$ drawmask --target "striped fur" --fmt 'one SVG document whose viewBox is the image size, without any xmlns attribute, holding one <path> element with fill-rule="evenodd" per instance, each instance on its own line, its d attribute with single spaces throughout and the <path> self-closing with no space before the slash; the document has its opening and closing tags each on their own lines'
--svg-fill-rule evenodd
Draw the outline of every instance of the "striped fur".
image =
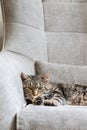
<svg viewBox="0 0 87 130">
<path fill-rule="evenodd" d="M 50 75 L 48 74 L 39 75 L 31 76 L 27 75 L 23 73 L 21 73 L 21 77 L 23 82 L 23 87 L 25 99 L 27 102 L 27 104 L 31 104 L 30 103 L 37 105 L 44 105 L 51 106 L 68 105 L 80 105 L 84 106 L 87 105 L 87 86 L 75 84 L 74 85 L 59 83 L 51 83 L 50 80 Z"/>
</svg>

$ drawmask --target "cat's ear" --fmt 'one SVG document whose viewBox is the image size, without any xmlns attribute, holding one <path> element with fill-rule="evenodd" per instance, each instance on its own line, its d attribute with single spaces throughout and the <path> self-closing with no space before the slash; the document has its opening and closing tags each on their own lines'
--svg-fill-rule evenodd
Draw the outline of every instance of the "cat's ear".
<svg viewBox="0 0 87 130">
<path fill-rule="evenodd" d="M 43 81 L 48 82 L 50 81 L 51 75 L 48 73 L 44 73 L 46 74 L 43 74 L 40 76 Z"/>
<path fill-rule="evenodd" d="M 21 79 L 24 80 L 28 78 L 26 77 L 28 77 L 25 73 L 21 72 Z"/>
</svg>

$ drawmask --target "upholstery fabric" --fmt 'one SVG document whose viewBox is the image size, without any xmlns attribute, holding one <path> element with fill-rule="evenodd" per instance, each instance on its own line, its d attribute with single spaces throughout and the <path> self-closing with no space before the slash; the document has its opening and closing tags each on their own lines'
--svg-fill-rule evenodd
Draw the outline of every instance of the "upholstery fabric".
<svg viewBox="0 0 87 130">
<path fill-rule="evenodd" d="M 54 2 L 44 2 L 45 23 L 45 27 L 46 31 L 51 32 L 70 32 L 87 33 L 87 12 L 86 14 L 87 10 L 87 4 L 85 3 L 79 4 L 81 3 L 67 3 L 69 4 Z"/>
<path fill-rule="evenodd" d="M 4 50 L 0 54 L 0 130 L 36 130 L 87 130 L 87 107 L 57 107 L 29 106 L 25 108 L 24 107 L 25 104 L 20 73 L 23 72 L 27 74 L 34 74 L 34 61 L 39 60 L 44 61 L 40 64 L 42 67 L 40 72 L 47 72 L 49 69 L 53 76 L 58 72 L 54 80 L 52 77 L 52 81 L 67 82 L 72 82 L 84 84 L 87 84 L 87 75 L 86 73 L 87 67 L 83 65 L 87 65 L 87 53 L 86 49 L 87 47 L 86 43 L 87 39 L 87 0 L 3 0 L 5 6 L 6 28 L 6 35 L 5 46 Z M 55 65 L 51 64 L 47 65 L 47 61 L 49 62 L 56 63 Z M 60 64 L 68 64 L 66 65 L 57 65 Z M 74 64 L 76 66 L 70 66 Z M 17 128 L 15 127 L 17 122 Z M 82 67 L 77 65 L 82 65 Z M 17 114 L 17 117 L 14 116 Z"/>
<path fill-rule="evenodd" d="M 35 28 L 42 30 L 44 30 L 44 26 L 43 15 L 42 3 L 41 0 L 35 1 L 37 0 L 25 0 L 27 1 L 19 0 L 4 0 L 5 10 L 6 16 L 5 14 L 6 19 L 6 23 L 10 22 L 8 23 L 12 24 L 10 23 L 18 23 L 34 27 Z"/>
<path fill-rule="evenodd" d="M 22 82 L 20 77 L 20 73 L 23 72 L 32 74 L 34 73 L 33 62 L 34 61 L 29 60 L 23 56 L 18 55 L 14 53 L 13 55 L 11 52 L 5 52 L 7 51 L 0 53 L 0 130 L 16 130 L 15 117 L 16 113 L 22 109 L 24 109 L 23 108 L 25 104 L 23 92 L 22 86 Z"/>
<path fill-rule="evenodd" d="M 15 23 L 11 24 L 7 24 L 6 42 L 7 46 L 6 44 L 6 49 L 11 51 L 19 53 L 26 56 L 27 57 L 32 60 L 36 60 L 39 59 L 45 61 L 47 61 L 47 48 L 45 42 L 46 44 L 45 40 L 45 36 L 44 32 L 43 32 L 40 30 L 38 30 L 29 26 L 22 25 L 18 24 L 14 24 Z M 43 47 L 43 51 L 41 50 Z"/>
<path fill-rule="evenodd" d="M 46 34 L 47 38 L 48 48 L 48 58 L 49 62 L 61 64 L 77 65 L 87 65 L 87 34 L 85 33 L 61 33 L 51 32 L 47 32 Z"/>
<path fill-rule="evenodd" d="M 81 65 L 87 65 L 87 48 L 86 44 L 87 34 L 87 1 L 85 0 L 63 0 L 43 0 L 44 17 L 45 25 L 46 36 L 48 49 L 48 61 L 60 64 Z"/>
<path fill-rule="evenodd" d="M 26 130 L 24 129 L 29 130 L 86 130 L 87 128 L 87 107 L 73 107 L 69 106 L 53 107 L 35 106 L 29 106 L 19 112 L 17 115 L 17 129 L 20 130 Z"/>
<path fill-rule="evenodd" d="M 6 23 L 6 44 L 5 49 L 15 52 L 19 53 L 28 57 L 35 60 L 37 59 L 41 59 L 42 60 L 47 61 L 47 46 L 45 37 L 44 26 L 43 11 L 42 4 L 41 0 L 35 1 L 37 0 L 25 0 L 27 1 L 21 0 L 4 0 L 5 7 Z M 43 53 L 41 49 L 41 48 L 43 48 Z"/>
<path fill-rule="evenodd" d="M 61 2 L 65 3 L 69 2 L 73 3 L 72 2 L 76 3 L 80 2 L 81 3 L 86 3 L 87 1 L 87 0 L 43 0 L 43 2 Z"/>
<path fill-rule="evenodd" d="M 36 61 L 35 64 L 36 74 L 50 73 L 51 77 L 51 81 L 53 82 L 60 83 L 68 83 L 75 84 L 75 83 L 82 84 L 86 84 L 87 86 L 87 66 L 82 67 L 82 66 L 67 65 L 63 64 L 45 63 L 47 62 Z"/>
</svg>

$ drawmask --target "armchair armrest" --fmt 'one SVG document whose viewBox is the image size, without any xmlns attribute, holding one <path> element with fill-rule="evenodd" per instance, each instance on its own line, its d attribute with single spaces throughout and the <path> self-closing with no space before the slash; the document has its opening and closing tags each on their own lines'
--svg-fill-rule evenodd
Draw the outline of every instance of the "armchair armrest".
<svg viewBox="0 0 87 130">
<path fill-rule="evenodd" d="M 14 54 L 10 52 L 3 52 L 1 53 L 0 54 L 0 130 L 15 130 L 15 116 L 18 111 L 23 108 L 24 102 L 25 104 L 24 99 L 22 86 L 21 77 L 20 79 L 20 74 L 22 71 L 26 73 L 26 72 L 32 74 L 30 73 L 34 73 L 33 61 L 30 61 L 26 58 L 22 56 L 15 54 Z"/>
</svg>

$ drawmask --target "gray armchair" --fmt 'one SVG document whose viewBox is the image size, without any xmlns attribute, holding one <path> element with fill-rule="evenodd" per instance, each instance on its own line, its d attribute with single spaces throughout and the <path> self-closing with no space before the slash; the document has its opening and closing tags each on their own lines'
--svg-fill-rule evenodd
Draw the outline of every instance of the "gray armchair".
<svg viewBox="0 0 87 130">
<path fill-rule="evenodd" d="M 25 108 L 25 104 L 20 73 L 23 72 L 30 74 L 34 74 L 34 61 L 37 60 L 61 64 L 76 65 L 83 66 L 87 65 L 87 5 L 86 0 L 54 0 L 3 0 L 3 2 L 0 9 L 2 10 L 2 6 L 4 3 L 4 11 L 0 13 L 5 15 L 5 27 L 4 24 L 4 15 L 0 25 L 3 30 L 6 26 L 5 32 L 3 31 L 0 44 L 1 44 L 3 40 L 2 50 L 0 53 L 0 130 L 58 130 L 87 130 L 87 107 L 74 107 L 69 106 L 53 107 L 36 106 L 30 105 Z"/>
</svg>

